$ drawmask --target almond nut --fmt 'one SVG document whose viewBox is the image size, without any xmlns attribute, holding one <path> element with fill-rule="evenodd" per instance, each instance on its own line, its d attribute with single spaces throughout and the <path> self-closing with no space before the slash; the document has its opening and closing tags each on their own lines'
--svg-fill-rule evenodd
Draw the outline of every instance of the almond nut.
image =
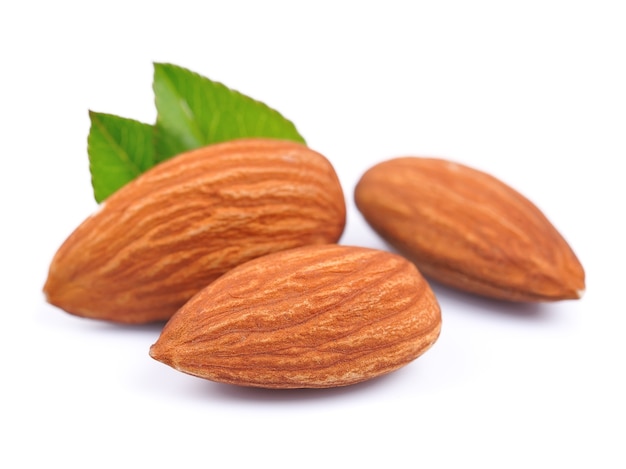
<svg viewBox="0 0 626 469">
<path fill-rule="evenodd" d="M 44 290 L 49 302 L 75 315 L 123 323 L 143 323 L 166 320 L 196 292 L 238 264 L 269 253 L 305 245 L 333 243 L 340 239 L 345 223 L 345 202 L 341 186 L 333 167 L 325 157 L 299 143 L 267 139 L 243 139 L 205 147 L 177 156 L 154 167 L 109 197 L 95 214 L 85 220 L 68 238 L 53 258 Z"/>
<path fill-rule="evenodd" d="M 391 372 L 409 363 L 430 348 L 439 336 L 441 325 L 440 307 L 431 289 L 412 263 L 400 256 L 384 251 L 359 247 L 328 245 L 303 247 L 264 256 L 236 267 L 199 292 L 169 320 L 156 343 L 150 349 L 150 356 L 184 373 L 214 381 L 244 386 L 271 388 L 322 388 L 349 385 Z"/>
<path fill-rule="evenodd" d="M 385 161 L 367 170 L 356 186 L 354 196 L 357 207 L 374 230 L 400 252 L 412 260 L 426 277 L 462 290 L 490 297 L 514 301 L 550 301 L 579 298 L 585 287 L 585 277 L 583 267 L 566 241 L 537 207 L 518 192 L 490 175 L 463 165 L 440 159 L 413 157 L 404 157 Z"/>
</svg>

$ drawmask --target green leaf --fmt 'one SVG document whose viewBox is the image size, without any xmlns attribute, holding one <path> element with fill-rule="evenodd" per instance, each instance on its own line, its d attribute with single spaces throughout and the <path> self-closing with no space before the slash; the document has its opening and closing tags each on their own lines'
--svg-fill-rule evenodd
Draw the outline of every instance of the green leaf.
<svg viewBox="0 0 626 469">
<path fill-rule="evenodd" d="M 187 69 L 171 64 L 155 63 L 153 87 L 157 112 L 157 117 L 154 136 L 156 163 L 178 154 L 205 145 L 246 137 L 263 137 L 285 139 L 306 143 L 292 123 L 275 110 L 262 103 Z"/>
<path fill-rule="evenodd" d="M 95 199 L 99 203 L 121 187 L 155 164 L 153 140 L 154 126 L 137 121 L 108 114 L 89 111 L 91 125 L 88 137 L 88 151 L 92 183 Z"/>
<path fill-rule="evenodd" d="M 157 120 L 155 125 L 146 124 L 138 121 L 107 114 L 90 111 L 91 126 L 88 138 L 88 152 L 95 199 L 100 203 L 117 190 L 156 164 L 180 153 L 206 145 L 246 137 L 261 137 L 285 139 L 306 143 L 292 122 L 273 109 L 262 103 L 189 70 L 172 64 L 155 63 L 153 86 L 157 111 Z"/>
</svg>

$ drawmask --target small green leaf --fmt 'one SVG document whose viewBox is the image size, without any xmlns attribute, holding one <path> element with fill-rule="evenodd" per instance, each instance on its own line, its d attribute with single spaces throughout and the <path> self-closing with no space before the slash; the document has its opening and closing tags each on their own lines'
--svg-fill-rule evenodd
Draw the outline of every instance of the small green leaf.
<svg viewBox="0 0 626 469">
<path fill-rule="evenodd" d="M 153 140 L 154 126 L 137 121 L 108 114 L 89 111 L 91 125 L 88 137 L 88 151 L 92 183 L 95 199 L 99 203 L 121 187 L 155 164 Z"/>
<path fill-rule="evenodd" d="M 156 164 L 180 153 L 206 145 L 246 137 L 262 137 L 292 140 L 305 143 L 292 122 L 266 105 L 187 69 L 170 64 L 154 63 L 154 86 L 157 120 L 155 126 L 109 114 L 90 112 L 91 126 L 88 139 L 88 152 L 95 199 L 100 203 L 117 190 Z"/>
<path fill-rule="evenodd" d="M 153 86 L 157 111 L 157 119 L 154 136 L 156 163 L 178 154 L 205 145 L 246 137 L 260 137 L 277 138 L 305 142 L 292 123 L 275 110 L 262 103 L 189 70 L 172 64 L 155 63 Z"/>
</svg>

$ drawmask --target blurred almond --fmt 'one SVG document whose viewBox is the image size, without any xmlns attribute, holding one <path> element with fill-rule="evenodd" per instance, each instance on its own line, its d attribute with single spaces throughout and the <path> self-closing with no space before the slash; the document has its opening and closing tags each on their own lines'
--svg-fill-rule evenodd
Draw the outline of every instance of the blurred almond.
<svg viewBox="0 0 626 469">
<path fill-rule="evenodd" d="M 440 159 L 413 157 L 403 157 L 382 162 L 365 172 L 355 188 L 355 203 L 365 219 L 384 239 L 414 262 L 425 276 L 458 289 L 489 297 L 514 301 L 551 301 L 580 298 L 585 287 L 585 275 L 582 265 L 564 238 L 536 206 L 514 189 L 488 174 L 457 163 Z"/>
</svg>

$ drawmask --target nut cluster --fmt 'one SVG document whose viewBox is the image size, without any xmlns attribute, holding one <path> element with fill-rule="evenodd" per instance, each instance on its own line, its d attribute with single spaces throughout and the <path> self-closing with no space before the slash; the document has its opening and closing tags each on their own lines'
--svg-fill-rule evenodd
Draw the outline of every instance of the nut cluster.
<svg viewBox="0 0 626 469">
<path fill-rule="evenodd" d="M 584 270 L 569 245 L 537 207 L 513 189 L 488 174 L 449 161 L 417 157 L 395 158 L 370 168 L 354 188 L 356 206 L 373 229 L 400 253 L 338 244 L 346 222 L 345 196 L 331 162 L 301 143 L 257 138 L 233 140 L 184 153 L 158 165 L 115 193 L 71 234 L 54 256 L 44 288 L 48 302 L 76 316 L 122 323 L 167 322 L 149 354 L 179 371 L 218 382 L 266 388 L 318 388 L 350 385 L 388 373 L 416 359 L 435 343 L 441 331 L 441 308 L 426 278 L 472 293 L 508 301 L 551 301 L 579 298 L 584 288 Z"/>
</svg>

